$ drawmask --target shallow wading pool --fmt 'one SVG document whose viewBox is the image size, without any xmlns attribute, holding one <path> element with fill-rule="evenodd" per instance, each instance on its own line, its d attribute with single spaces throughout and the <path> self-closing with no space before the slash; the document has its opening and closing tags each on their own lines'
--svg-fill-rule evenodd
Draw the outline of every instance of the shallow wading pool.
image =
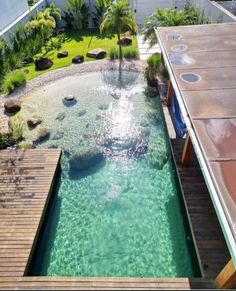
<svg viewBox="0 0 236 291">
<path fill-rule="evenodd" d="M 161 105 L 156 92 L 147 88 L 141 74 L 136 72 L 103 71 L 67 77 L 49 84 L 23 98 L 22 113 L 27 116 L 39 116 L 44 120 L 41 125 L 25 134 L 27 139 L 32 139 L 46 126 L 50 132 L 50 137 L 39 143 L 39 147 L 60 147 L 63 151 L 60 176 L 57 181 L 37 245 L 29 274 L 34 275 L 59 276 L 120 277 L 192 277 L 198 275 L 198 267 L 192 247 L 191 237 L 188 232 L 185 211 L 181 205 L 181 196 L 172 159 Z M 73 103 L 62 102 L 63 97 L 69 94 L 75 95 L 76 99 Z M 86 168 L 86 161 L 90 159 Z"/>
</svg>

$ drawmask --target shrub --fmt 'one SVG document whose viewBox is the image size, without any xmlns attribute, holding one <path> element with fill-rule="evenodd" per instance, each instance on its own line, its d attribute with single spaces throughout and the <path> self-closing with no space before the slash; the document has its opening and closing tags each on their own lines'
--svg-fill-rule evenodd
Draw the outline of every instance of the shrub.
<svg viewBox="0 0 236 291">
<path fill-rule="evenodd" d="M 7 75 L 4 81 L 3 86 L 4 91 L 10 93 L 14 91 L 17 87 L 24 86 L 26 83 L 26 77 L 25 73 L 21 71 L 16 71 L 18 72 L 12 72 Z"/>
<path fill-rule="evenodd" d="M 149 66 L 149 67 L 158 68 L 160 65 L 162 61 L 161 56 L 161 54 L 159 53 L 155 53 L 149 57 L 147 61 L 147 62 Z"/>
<path fill-rule="evenodd" d="M 126 59 L 138 58 L 139 55 L 138 50 L 136 47 L 127 47 L 123 49 L 123 54 Z"/>
<path fill-rule="evenodd" d="M 114 59 L 113 60 L 118 58 L 119 56 L 119 51 L 117 47 L 111 47 L 109 51 L 109 53 L 110 59 Z"/>
<path fill-rule="evenodd" d="M 122 53 L 124 58 L 128 59 L 137 58 L 138 58 L 138 49 L 135 47 L 124 47 Z M 118 59 L 119 57 L 119 48 L 117 47 L 112 47 L 109 52 L 109 55 L 110 59 L 115 60 L 113 59 Z"/>
<path fill-rule="evenodd" d="M 23 122 L 21 119 L 17 119 L 15 120 L 10 122 L 9 126 L 10 130 L 10 132 L 5 134 L 1 134 L 0 132 L 0 150 L 3 149 L 4 149 L 10 146 L 13 146 L 19 143 L 23 139 L 22 135 L 23 129 Z"/>
</svg>

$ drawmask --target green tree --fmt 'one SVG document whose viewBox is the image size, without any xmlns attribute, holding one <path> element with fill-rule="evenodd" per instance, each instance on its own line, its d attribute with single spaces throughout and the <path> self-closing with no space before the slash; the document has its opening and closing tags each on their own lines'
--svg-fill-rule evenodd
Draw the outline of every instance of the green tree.
<svg viewBox="0 0 236 291">
<path fill-rule="evenodd" d="M 87 4 L 86 0 L 67 0 L 67 2 L 66 9 L 73 15 L 75 23 L 75 27 L 79 30 L 83 29 L 87 24 L 87 23 L 89 16 L 89 7 Z"/>
<path fill-rule="evenodd" d="M 57 7 L 56 7 L 54 3 L 51 3 L 50 6 L 45 9 L 44 12 L 45 15 L 49 15 L 51 16 L 56 20 L 61 20 L 61 9 Z"/>
<path fill-rule="evenodd" d="M 121 39 L 121 34 L 128 30 L 135 32 L 137 29 L 134 16 L 128 4 L 128 0 L 118 0 L 118 1 L 111 4 L 106 11 L 103 16 L 102 22 L 100 26 L 100 31 L 102 32 L 106 32 L 113 33 L 117 34 L 118 43 L 119 47 L 119 56 L 121 60 L 122 58 L 122 46 L 120 41 Z"/>
<path fill-rule="evenodd" d="M 95 6 L 94 9 L 95 7 L 95 12 L 91 13 L 93 14 L 93 21 L 95 26 L 97 27 L 100 23 L 103 15 L 111 4 L 112 4 L 112 0 L 96 0 Z"/>
<path fill-rule="evenodd" d="M 198 8 L 194 5 L 191 1 L 185 4 L 181 10 L 177 10 L 173 8 L 163 9 L 156 9 L 154 13 L 146 18 L 143 26 L 142 33 L 144 36 L 145 40 L 150 39 L 150 45 L 152 46 L 157 43 L 157 37 L 155 32 L 155 28 L 162 26 L 173 26 L 188 25 L 205 24 L 210 23 L 209 17 L 206 17 L 204 9 Z"/>
</svg>

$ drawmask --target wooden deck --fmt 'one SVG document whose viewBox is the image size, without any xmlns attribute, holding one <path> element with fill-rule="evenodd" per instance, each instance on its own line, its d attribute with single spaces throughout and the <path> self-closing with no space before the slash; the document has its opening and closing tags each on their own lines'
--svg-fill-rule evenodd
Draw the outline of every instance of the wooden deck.
<svg viewBox="0 0 236 291">
<path fill-rule="evenodd" d="M 50 195 L 49 195 L 54 179 L 61 153 L 59 149 L 47 150 L 4 150 L 0 151 L 0 281 L 2 277 L 19 277 L 23 276 L 32 252 L 38 234 L 38 230 L 43 218 L 44 211 L 47 205 Z"/>
<path fill-rule="evenodd" d="M 193 156 L 190 165 L 186 167 L 182 167 L 179 162 L 181 158 L 183 148 L 184 140 L 176 139 L 171 141 L 172 145 L 183 190 L 194 234 L 196 241 L 200 260 L 202 265 L 204 276 L 207 278 L 215 278 L 218 273 L 220 272 L 230 259 L 230 257 L 226 243 L 217 217 L 207 188 L 199 165 L 195 153 Z"/>
<path fill-rule="evenodd" d="M 227 263 L 230 259 L 230 255 L 213 205 L 203 176 L 197 159 L 195 153 L 193 152 L 190 164 L 186 167 L 182 167 L 180 163 L 185 140 L 180 138 L 175 138 L 175 134 L 173 132 L 173 125 L 167 107 L 163 106 L 168 131 L 171 141 L 172 149 L 181 183 L 185 200 L 190 218 L 194 237 L 195 237 L 197 251 L 203 274 L 205 278 L 215 278 L 217 275 Z"/>
</svg>

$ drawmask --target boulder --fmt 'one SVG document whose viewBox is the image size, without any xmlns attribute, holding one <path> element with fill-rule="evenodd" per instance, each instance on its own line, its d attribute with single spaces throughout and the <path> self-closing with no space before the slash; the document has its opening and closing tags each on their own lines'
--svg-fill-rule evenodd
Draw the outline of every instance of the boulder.
<svg viewBox="0 0 236 291">
<path fill-rule="evenodd" d="M 84 61 L 84 56 L 82 55 L 77 55 L 79 56 L 75 56 L 72 60 L 72 63 L 77 64 L 83 63 Z"/>
<path fill-rule="evenodd" d="M 72 95 L 69 95 L 63 98 L 65 99 L 63 100 L 68 101 L 74 101 L 75 99 L 76 98 Z"/>
<path fill-rule="evenodd" d="M 6 101 L 5 100 L 4 106 L 6 113 L 16 113 L 21 110 L 21 101 L 16 99 L 10 99 Z"/>
<path fill-rule="evenodd" d="M 57 53 L 57 58 L 63 58 L 68 57 L 68 51 L 61 51 Z"/>
<path fill-rule="evenodd" d="M 32 63 L 34 61 L 32 57 L 28 56 L 23 59 L 23 64 L 26 64 L 24 65 Z"/>
<path fill-rule="evenodd" d="M 35 60 L 35 66 L 36 70 L 44 70 L 49 68 L 53 65 L 53 61 L 50 59 L 45 57 L 41 57 Z"/>
<path fill-rule="evenodd" d="M 125 38 L 121 38 L 120 41 L 117 42 L 118 45 L 121 44 L 121 46 L 130 46 L 132 43 L 132 39 L 128 37 L 123 37 Z"/>
<path fill-rule="evenodd" d="M 124 34 L 125 37 L 131 37 L 132 34 L 131 31 L 126 31 Z"/>
<path fill-rule="evenodd" d="M 67 95 L 69 96 L 65 96 L 63 99 L 63 104 L 68 107 L 75 105 L 77 102 L 76 98 L 72 95 Z"/>
<path fill-rule="evenodd" d="M 106 110 L 110 107 L 109 106 L 108 104 L 102 104 L 98 105 L 98 108 L 101 110 Z"/>
<path fill-rule="evenodd" d="M 106 55 L 106 51 L 100 48 L 96 48 L 98 49 L 94 49 L 90 51 L 87 53 L 87 57 L 98 59 L 103 59 Z"/>
<path fill-rule="evenodd" d="M 65 118 L 66 115 L 65 112 L 61 112 L 57 114 L 56 119 L 56 120 L 61 121 Z"/>
<path fill-rule="evenodd" d="M 59 139 L 63 138 L 64 134 L 64 130 L 62 129 L 60 129 L 53 135 L 52 140 L 61 140 Z"/>
<path fill-rule="evenodd" d="M 80 117 L 84 116 L 87 112 L 84 108 L 82 111 L 81 109 L 78 113 L 79 118 Z"/>
<path fill-rule="evenodd" d="M 98 148 L 94 146 L 95 147 L 88 148 L 84 148 L 72 155 L 69 161 L 71 171 L 72 170 L 79 170 L 77 171 L 85 170 L 100 163 L 104 160 L 104 156 L 103 155 Z"/>
<path fill-rule="evenodd" d="M 34 140 L 34 142 L 38 143 L 39 142 L 45 141 L 46 140 L 50 137 L 50 133 L 47 128 L 43 127 L 41 127 L 38 131 L 37 137 Z"/>
<path fill-rule="evenodd" d="M 38 125 L 42 123 L 42 120 L 39 118 L 29 118 L 31 119 L 27 120 L 27 123 L 28 127 L 34 128 Z"/>
</svg>

